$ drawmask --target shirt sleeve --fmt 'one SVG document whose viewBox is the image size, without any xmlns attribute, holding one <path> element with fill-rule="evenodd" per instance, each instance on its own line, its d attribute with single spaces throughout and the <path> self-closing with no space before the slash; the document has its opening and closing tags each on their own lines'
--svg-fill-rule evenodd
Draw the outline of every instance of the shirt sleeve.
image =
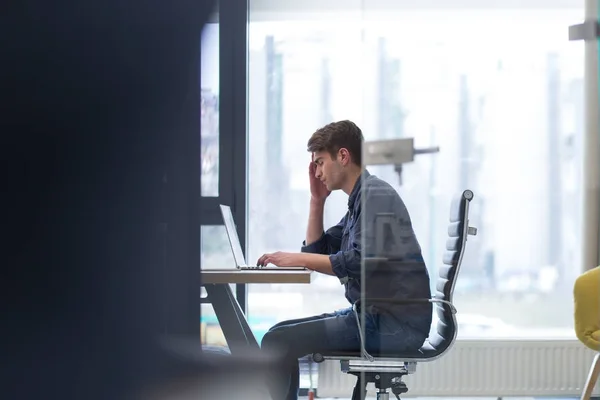
<svg viewBox="0 0 600 400">
<path fill-rule="evenodd" d="M 361 274 L 361 262 L 360 239 L 356 242 L 352 242 L 350 250 L 343 251 L 339 251 L 336 253 L 329 256 L 332 266 L 332 270 L 339 279 L 342 284 L 346 283 L 351 279 L 355 279 L 360 280 Z"/>
<path fill-rule="evenodd" d="M 307 245 L 305 240 L 302 244 L 301 252 L 329 255 L 340 251 L 343 231 L 347 216 L 344 216 L 340 222 L 323 233 L 319 239 L 314 242 Z"/>
<path fill-rule="evenodd" d="M 351 279 L 355 279 L 360 280 L 361 274 L 361 261 L 362 239 L 363 234 L 361 216 L 361 212 L 347 215 L 347 223 L 349 224 L 350 236 L 347 249 L 338 249 L 338 251 L 330 254 L 330 261 L 332 265 L 332 270 L 339 279 L 342 284 L 346 283 Z"/>
</svg>

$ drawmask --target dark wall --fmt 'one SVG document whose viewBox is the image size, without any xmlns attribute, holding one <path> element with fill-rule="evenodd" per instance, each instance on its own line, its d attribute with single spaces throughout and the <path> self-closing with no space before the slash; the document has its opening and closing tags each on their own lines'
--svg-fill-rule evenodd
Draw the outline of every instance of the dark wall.
<svg viewBox="0 0 600 400">
<path fill-rule="evenodd" d="M 197 333 L 195 300 L 199 295 L 199 236 L 197 220 L 199 191 L 199 42 L 201 28 L 211 7 L 204 1 L 39 1 L 5 3 L 0 19 L 1 66 L 0 71 L 2 153 L 2 291 L 2 356 L 0 397 L 10 399 L 114 399 L 133 386 L 160 374 L 154 340 L 160 332 Z"/>
</svg>

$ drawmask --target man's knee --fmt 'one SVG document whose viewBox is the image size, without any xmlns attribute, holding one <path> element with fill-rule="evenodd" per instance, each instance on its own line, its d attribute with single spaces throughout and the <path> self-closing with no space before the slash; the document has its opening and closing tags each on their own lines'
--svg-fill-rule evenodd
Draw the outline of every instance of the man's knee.
<svg viewBox="0 0 600 400">
<path fill-rule="evenodd" d="M 275 329 L 271 329 L 264 335 L 261 341 L 261 348 L 271 356 L 276 357 L 286 357 L 290 349 L 288 341 L 282 331 Z"/>
<path fill-rule="evenodd" d="M 282 340 L 281 335 L 277 332 L 276 327 L 272 327 L 266 332 L 261 341 L 261 347 L 263 348 L 268 347 L 266 348 L 271 348 L 281 346 L 281 342 Z"/>
</svg>

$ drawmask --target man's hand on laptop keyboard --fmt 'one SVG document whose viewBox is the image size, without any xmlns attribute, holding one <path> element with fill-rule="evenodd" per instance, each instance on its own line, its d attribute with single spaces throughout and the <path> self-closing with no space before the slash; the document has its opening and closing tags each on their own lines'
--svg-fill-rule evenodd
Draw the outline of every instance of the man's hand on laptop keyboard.
<svg viewBox="0 0 600 400">
<path fill-rule="evenodd" d="M 265 254 L 259 258 L 257 262 L 257 266 L 261 267 L 265 266 L 269 263 L 279 267 L 293 267 L 302 266 L 302 253 L 278 252 L 273 253 L 269 253 Z"/>
</svg>

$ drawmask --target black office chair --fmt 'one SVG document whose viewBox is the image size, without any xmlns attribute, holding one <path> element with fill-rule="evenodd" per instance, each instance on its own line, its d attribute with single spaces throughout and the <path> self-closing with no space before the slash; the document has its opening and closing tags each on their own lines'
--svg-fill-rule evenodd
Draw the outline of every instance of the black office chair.
<svg viewBox="0 0 600 400">
<path fill-rule="evenodd" d="M 373 382 L 378 391 L 377 400 L 389 400 L 387 389 L 391 388 L 392 392 L 399 399 L 400 394 L 408 392 L 407 385 L 401 381 L 403 376 L 414 373 L 418 362 L 428 362 L 438 359 L 452 347 L 457 335 L 456 309 L 452 303 L 453 293 L 464 252 L 468 235 L 476 235 L 477 229 L 469 226 L 468 214 L 470 201 L 474 198 L 473 192 L 467 189 L 453 198 L 450 213 L 450 223 L 448 229 L 448 238 L 446 242 L 446 250 L 443 257 L 443 265 L 439 271 L 436 294 L 430 299 L 389 300 L 394 303 L 432 302 L 439 319 L 434 333 L 430 336 L 419 350 L 405 353 L 380 355 L 373 357 L 364 349 L 364 342 L 361 335 L 361 352 L 328 354 L 317 353 L 313 354 L 313 360 L 319 363 L 325 360 L 340 360 L 342 372 L 357 376 L 357 382 L 353 393 L 352 400 L 361 400 L 366 394 L 366 386 L 369 382 Z M 386 300 L 375 299 L 379 302 Z"/>
</svg>

